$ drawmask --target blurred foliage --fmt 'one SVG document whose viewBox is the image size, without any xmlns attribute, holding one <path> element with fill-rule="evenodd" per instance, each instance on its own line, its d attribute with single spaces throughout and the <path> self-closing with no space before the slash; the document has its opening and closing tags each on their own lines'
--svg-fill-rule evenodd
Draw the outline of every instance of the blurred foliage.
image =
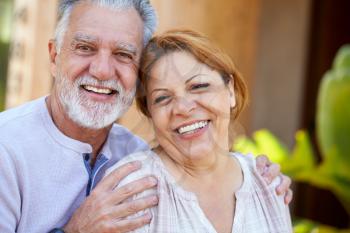
<svg viewBox="0 0 350 233">
<path fill-rule="evenodd" d="M 350 45 L 346 45 L 341 48 L 337 54 L 332 69 L 326 73 L 322 80 L 318 98 L 317 108 L 316 123 L 317 136 L 320 150 L 324 160 L 322 171 L 323 178 L 328 184 L 343 203 L 350 214 L 350 103 Z"/>
<path fill-rule="evenodd" d="M 1 111 L 4 109 L 5 97 L 6 79 L 7 73 L 8 60 L 9 50 L 9 43 L 5 43 L 0 41 L 0 111 Z"/>
<path fill-rule="evenodd" d="M 295 145 L 292 151 L 289 151 L 285 145 L 276 137 L 267 130 L 260 130 L 254 133 L 252 139 L 246 138 L 240 138 L 235 141 L 234 149 L 243 153 L 264 154 L 269 155 L 270 160 L 281 165 L 282 172 L 288 175 L 295 181 L 299 181 L 307 183 L 320 188 L 329 190 L 334 193 L 343 205 L 350 217 L 350 106 L 350 45 L 341 48 L 337 54 L 332 67 L 324 76 L 321 82 L 318 98 L 316 118 L 317 123 L 316 128 L 318 143 L 321 153 L 322 159 L 321 163 L 316 163 L 317 159 L 313 150 L 313 146 L 307 132 L 303 130 L 299 130 L 295 136 Z M 295 227 L 295 232 L 301 233 L 308 232 L 350 232 L 350 230 L 346 231 L 341 231 L 327 227 L 317 225 L 307 221 L 298 223 Z"/>
<path fill-rule="evenodd" d="M 6 80 L 7 72 L 8 59 L 9 51 L 9 47 L 10 39 L 12 18 L 13 2 L 12 0 L 0 0 L 0 56 L 0 111 L 4 110 Z"/>
<path fill-rule="evenodd" d="M 300 221 L 295 221 L 294 226 L 294 233 L 350 233 L 350 229 L 346 229 L 344 230 L 338 229 L 331 227 L 319 224 L 311 221 L 305 220 L 298 220 Z"/>
</svg>

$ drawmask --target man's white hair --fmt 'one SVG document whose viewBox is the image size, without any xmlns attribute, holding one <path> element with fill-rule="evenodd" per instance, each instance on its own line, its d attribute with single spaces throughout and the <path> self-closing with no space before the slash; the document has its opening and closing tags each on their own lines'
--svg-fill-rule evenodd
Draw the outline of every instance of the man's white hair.
<svg viewBox="0 0 350 233">
<path fill-rule="evenodd" d="M 151 38 L 156 28 L 157 24 L 157 17 L 154 9 L 148 0 L 60 0 L 58 10 L 58 22 L 55 33 L 56 47 L 57 52 L 60 53 L 62 46 L 64 37 L 68 27 L 71 14 L 74 7 L 79 3 L 86 2 L 97 5 L 97 6 L 108 7 L 108 9 L 123 9 L 134 8 L 139 14 L 144 24 L 144 34 L 143 41 L 145 46 Z"/>
</svg>

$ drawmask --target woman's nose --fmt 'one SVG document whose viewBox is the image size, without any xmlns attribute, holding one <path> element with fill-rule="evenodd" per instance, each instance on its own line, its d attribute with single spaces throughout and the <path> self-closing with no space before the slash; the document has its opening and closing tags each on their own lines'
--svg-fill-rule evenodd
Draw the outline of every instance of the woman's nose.
<svg viewBox="0 0 350 233">
<path fill-rule="evenodd" d="M 192 99 L 185 96 L 181 96 L 183 97 L 177 97 L 175 100 L 175 101 L 173 109 L 173 113 L 177 115 L 187 115 L 191 114 L 192 110 L 194 110 L 196 107 L 196 102 Z"/>
</svg>

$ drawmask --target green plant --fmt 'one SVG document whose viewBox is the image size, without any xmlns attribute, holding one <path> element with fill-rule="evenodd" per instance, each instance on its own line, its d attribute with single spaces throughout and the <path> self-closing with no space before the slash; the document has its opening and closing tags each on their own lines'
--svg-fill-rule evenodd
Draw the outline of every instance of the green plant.
<svg viewBox="0 0 350 233">
<path fill-rule="evenodd" d="M 295 139 L 295 146 L 291 152 L 276 137 L 266 130 L 259 130 L 253 134 L 253 139 L 245 138 L 238 138 L 235 143 L 234 149 L 244 153 L 263 154 L 268 154 L 271 160 L 281 164 L 282 171 L 291 177 L 296 181 L 302 181 L 323 189 L 327 189 L 333 192 L 342 203 L 350 216 L 350 103 L 350 45 L 342 47 L 337 54 L 332 67 L 324 76 L 321 83 L 318 97 L 316 119 L 317 123 L 316 128 L 318 143 L 322 157 L 321 163 L 317 164 L 313 146 L 306 131 L 301 130 L 296 133 Z M 309 222 L 305 222 L 300 225 L 300 231 L 295 232 L 313 232 L 312 229 L 324 229 L 316 232 L 339 232 L 334 229 L 321 227 L 313 225 Z"/>
<path fill-rule="evenodd" d="M 348 229 L 342 230 L 327 226 L 323 225 L 307 220 L 297 220 L 295 223 L 293 228 L 294 232 L 295 233 L 350 233 L 350 229 Z"/>
<path fill-rule="evenodd" d="M 7 69 L 9 52 L 9 43 L 5 43 L 0 41 L 0 111 L 4 110 L 5 96 Z"/>
<path fill-rule="evenodd" d="M 343 203 L 350 215 L 350 103 L 350 45 L 346 45 L 340 49 L 335 59 L 332 69 L 326 73 L 322 80 L 318 98 L 318 105 L 316 118 L 317 126 L 317 135 L 320 149 L 324 161 L 320 168 L 320 173 L 324 179 L 323 185 L 330 188 L 339 198 Z"/>
</svg>

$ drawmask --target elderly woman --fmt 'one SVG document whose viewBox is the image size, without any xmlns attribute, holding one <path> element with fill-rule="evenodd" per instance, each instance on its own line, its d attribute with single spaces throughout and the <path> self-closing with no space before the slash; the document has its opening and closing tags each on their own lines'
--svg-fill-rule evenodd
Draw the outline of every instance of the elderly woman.
<svg viewBox="0 0 350 233">
<path fill-rule="evenodd" d="M 231 126 L 244 107 L 247 97 L 246 85 L 228 56 L 211 44 L 204 36 L 190 30 L 174 30 L 153 38 L 145 50 L 141 64 L 140 82 L 137 91 L 137 106 L 151 120 L 159 146 L 152 150 L 130 155 L 115 166 L 119 166 L 127 162 L 138 160 L 142 160 L 142 169 L 124 179 L 119 186 L 150 174 L 154 175 L 158 180 L 157 190 L 148 191 L 133 197 L 135 199 L 153 194 L 157 192 L 159 196 L 159 205 L 149 210 L 153 216 L 150 224 L 133 232 L 188 233 L 237 232 L 282 233 L 292 231 L 288 207 L 283 202 L 283 197 L 278 197 L 274 190 L 276 184 L 268 186 L 258 174 L 253 156 L 245 156 L 230 151 L 232 143 L 230 135 Z M 144 213 L 139 213 L 132 217 L 136 217 Z"/>
</svg>

